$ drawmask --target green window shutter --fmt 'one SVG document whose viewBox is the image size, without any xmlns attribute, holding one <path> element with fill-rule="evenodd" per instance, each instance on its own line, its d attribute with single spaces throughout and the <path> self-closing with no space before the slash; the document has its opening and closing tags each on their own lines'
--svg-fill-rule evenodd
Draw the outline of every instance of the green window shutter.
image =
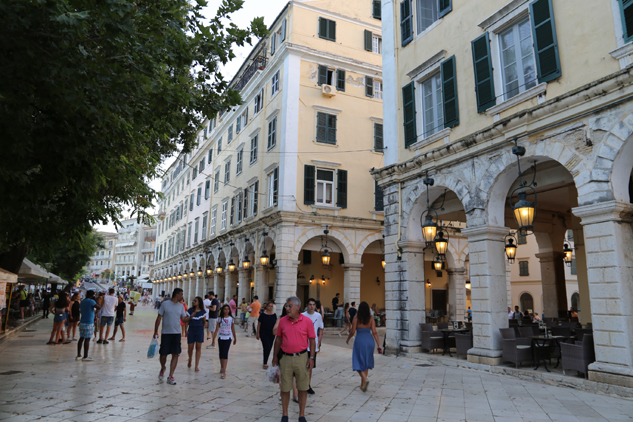
<svg viewBox="0 0 633 422">
<path fill-rule="evenodd" d="M 377 152 L 384 152 L 383 130 L 383 124 L 375 123 L 374 124 L 374 150 Z"/>
<path fill-rule="evenodd" d="M 377 180 L 375 183 L 375 211 L 384 211 L 384 196 L 382 188 L 379 186 Z"/>
<path fill-rule="evenodd" d="M 366 96 L 369 97 L 373 97 L 374 95 L 373 82 L 373 78 L 369 77 L 365 77 L 365 82 Z"/>
<path fill-rule="evenodd" d="M 279 167 L 276 167 L 273 172 L 273 205 L 277 205 L 278 203 L 279 180 Z"/>
<path fill-rule="evenodd" d="M 552 4 L 551 0 L 534 0 L 530 5 L 531 20 L 536 63 L 538 79 L 539 83 L 548 82 L 562 76 L 558 47 Z"/>
<path fill-rule="evenodd" d="M 305 165 L 304 168 L 304 204 L 309 205 L 313 205 L 315 202 L 315 166 Z"/>
<path fill-rule="evenodd" d="M 343 208 L 347 208 L 347 186 L 348 182 L 347 175 L 347 170 L 337 170 L 337 206 Z"/>
<path fill-rule="evenodd" d="M 327 142 L 331 144 L 336 144 L 336 140 L 337 120 L 337 116 L 335 115 L 327 115 Z"/>
<path fill-rule="evenodd" d="M 318 112 L 317 115 L 317 142 L 327 142 L 327 115 L 326 113 Z"/>
<path fill-rule="evenodd" d="M 364 46 L 366 51 L 372 51 L 372 38 L 373 34 L 372 31 L 366 30 L 364 32 Z"/>
<path fill-rule="evenodd" d="M 413 37 L 412 20 L 411 0 L 403 0 L 400 5 L 401 33 L 402 45 L 403 47 L 412 41 Z"/>
<path fill-rule="evenodd" d="M 254 197 L 253 204 L 253 215 L 257 215 L 258 211 L 258 204 L 259 196 L 258 198 L 259 193 L 258 189 L 259 185 L 259 181 L 256 181 L 254 185 L 254 192 L 253 199 Z"/>
<path fill-rule="evenodd" d="M 336 41 L 336 21 L 330 20 L 328 20 L 328 39 L 332 41 Z"/>
<path fill-rule="evenodd" d="M 633 0 L 618 0 L 620 8 L 622 22 L 623 36 L 625 42 L 627 43 L 633 39 Z"/>
<path fill-rule="evenodd" d="M 447 14 L 452 11 L 452 0 L 439 0 L 439 7 L 438 18 L 441 18 Z"/>
<path fill-rule="evenodd" d="M 487 32 L 471 42 L 474 66 L 476 92 L 478 112 L 481 113 L 496 104 L 492 63 L 490 49 L 489 35 Z"/>
<path fill-rule="evenodd" d="M 327 67 L 323 65 L 319 65 L 318 70 L 318 85 L 320 86 L 324 84 L 327 84 Z"/>
<path fill-rule="evenodd" d="M 328 25 L 328 20 L 324 18 L 320 17 L 319 20 L 319 37 L 325 39 L 327 39 Z"/>
<path fill-rule="evenodd" d="M 345 91 L 345 82 L 346 74 L 345 70 L 339 70 L 341 69 L 337 70 L 337 90 L 341 91 Z"/>
<path fill-rule="evenodd" d="M 405 148 L 415 143 L 417 139 L 416 119 L 415 100 L 415 89 L 414 82 L 412 82 L 402 88 L 404 117 L 403 121 L 404 125 L 404 132 Z"/>
<path fill-rule="evenodd" d="M 441 75 L 443 100 L 444 122 L 444 128 L 451 128 L 459 124 L 459 110 L 457 86 L 456 73 L 456 60 L 454 55 L 452 57 L 441 63 Z"/>
<path fill-rule="evenodd" d="M 381 19 L 381 0 L 373 0 L 373 18 L 377 19 Z"/>
</svg>

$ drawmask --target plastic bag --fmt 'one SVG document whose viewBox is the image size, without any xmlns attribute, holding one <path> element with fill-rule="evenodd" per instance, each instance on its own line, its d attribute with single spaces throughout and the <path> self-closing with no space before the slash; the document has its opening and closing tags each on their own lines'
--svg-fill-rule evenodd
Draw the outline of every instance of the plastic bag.
<svg viewBox="0 0 633 422">
<path fill-rule="evenodd" d="M 278 384 L 280 381 L 280 371 L 278 366 L 270 366 L 267 371 L 266 374 L 266 379 L 271 382 Z"/>
<path fill-rule="evenodd" d="M 153 337 L 148 350 L 147 357 L 150 359 L 155 357 L 158 351 L 158 348 L 159 344 L 157 338 Z"/>
</svg>

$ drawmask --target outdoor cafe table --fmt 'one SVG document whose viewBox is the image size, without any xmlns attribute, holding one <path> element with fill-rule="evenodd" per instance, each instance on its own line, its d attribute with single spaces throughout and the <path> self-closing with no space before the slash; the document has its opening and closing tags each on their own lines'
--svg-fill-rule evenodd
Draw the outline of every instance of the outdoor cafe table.
<svg viewBox="0 0 633 422">
<path fill-rule="evenodd" d="M 540 367 L 540 361 L 542 361 L 545 368 L 547 372 L 551 372 L 548 368 L 543 353 L 546 347 L 550 346 L 553 343 L 555 343 L 555 347 L 561 349 L 560 342 L 566 340 L 574 338 L 573 336 L 551 336 L 546 337 L 541 335 L 537 336 L 533 336 L 529 337 L 532 341 L 533 358 L 533 362 L 537 366 L 533 369 L 536 370 Z M 557 363 L 554 368 L 557 368 L 560 363 L 560 355 L 557 359 Z M 538 353 L 538 357 L 536 356 Z"/>
<path fill-rule="evenodd" d="M 452 355 L 450 351 L 449 338 L 451 334 L 453 334 L 453 338 L 455 333 L 462 333 L 469 332 L 469 330 L 467 329 L 454 329 L 450 328 L 448 329 L 444 329 L 438 330 L 442 332 L 443 336 L 443 346 L 444 344 L 443 353 L 443 357 L 447 352 L 451 358 L 453 356 Z"/>
</svg>

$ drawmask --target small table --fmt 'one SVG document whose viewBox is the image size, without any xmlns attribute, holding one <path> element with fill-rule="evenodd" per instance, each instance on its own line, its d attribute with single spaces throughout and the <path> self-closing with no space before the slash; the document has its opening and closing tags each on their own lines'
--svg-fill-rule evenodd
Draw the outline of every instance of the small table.
<svg viewBox="0 0 633 422">
<path fill-rule="evenodd" d="M 532 339 L 533 358 L 533 362 L 537 366 L 533 369 L 536 370 L 540 367 L 540 361 L 542 361 L 545 368 L 547 372 L 551 372 L 548 368 L 544 357 L 542 352 L 544 348 L 554 342 L 560 350 L 560 340 L 568 340 L 574 337 L 568 336 L 551 336 L 551 335 L 547 337 L 543 336 L 532 336 L 527 338 Z M 559 367 L 560 361 L 560 357 L 557 357 L 557 363 L 554 368 Z M 538 351 L 538 358 L 536 355 L 535 351 Z"/>
<path fill-rule="evenodd" d="M 469 330 L 467 329 L 456 329 L 451 328 L 447 329 L 444 329 L 438 330 L 442 332 L 443 336 L 443 342 L 444 346 L 443 351 L 443 356 L 448 352 L 449 356 L 452 357 L 452 355 L 450 351 L 450 347 L 449 342 L 450 334 L 469 332 Z"/>
</svg>

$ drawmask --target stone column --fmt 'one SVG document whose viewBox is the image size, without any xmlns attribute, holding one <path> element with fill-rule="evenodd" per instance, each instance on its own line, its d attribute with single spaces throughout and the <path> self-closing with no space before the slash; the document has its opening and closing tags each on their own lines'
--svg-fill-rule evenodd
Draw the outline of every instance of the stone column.
<svg viewBox="0 0 633 422">
<path fill-rule="evenodd" d="M 583 226 L 590 295 L 596 362 L 589 366 L 589 379 L 593 381 L 609 383 L 633 388 L 633 282 L 633 229 L 632 224 L 633 204 L 611 201 L 571 209 L 573 214 L 580 217 Z"/>
<path fill-rule="evenodd" d="M 259 298 L 260 302 L 263 304 L 270 300 L 268 296 L 268 269 L 261 265 L 257 265 L 255 268 L 255 293 Z"/>
<path fill-rule="evenodd" d="M 348 303 L 356 302 L 356 308 L 360 304 L 361 298 L 360 286 L 361 284 L 361 271 L 364 264 L 350 264 L 343 264 L 344 272 L 344 298 L 343 303 L 350 302 Z"/>
<path fill-rule="evenodd" d="M 220 302 L 221 303 L 223 303 L 225 298 L 224 293 L 224 275 L 219 274 L 216 272 L 214 272 L 214 291 L 216 294 L 216 296 Z"/>
<path fill-rule="evenodd" d="M 246 298 L 250 304 L 249 296 L 247 293 L 250 289 L 250 285 L 249 276 L 250 270 L 245 270 L 247 269 L 240 268 L 238 271 L 239 290 L 238 297 L 238 301 L 239 299 L 241 304 L 241 298 Z"/>
<path fill-rule="evenodd" d="M 579 303 L 580 309 L 579 313 L 580 321 L 584 326 L 588 323 L 592 323 L 592 317 L 590 297 L 586 254 L 584 240 L 584 232 L 582 228 L 574 230 L 574 243 L 576 266 L 576 272 L 578 283 L 580 301 Z"/>
<path fill-rule="evenodd" d="M 194 297 L 199 296 L 203 297 L 204 299 L 204 294 L 201 295 L 200 292 L 201 283 L 200 282 L 200 276 L 199 278 L 196 274 L 195 279 L 195 286 Z"/>
<path fill-rule="evenodd" d="M 469 245 L 471 288 L 471 297 L 473 316 L 473 324 L 474 348 L 469 351 L 468 362 L 496 365 L 501 364 L 502 348 L 501 337 L 499 329 L 508 327 L 506 273 L 504 236 L 510 231 L 504 227 L 488 226 L 484 225 L 465 229 L 461 232 L 468 237 Z"/>
<path fill-rule="evenodd" d="M 193 288 L 194 284 L 194 281 L 192 277 L 188 277 L 186 283 L 186 288 L 187 296 L 186 303 L 188 307 L 191 306 L 192 301 L 194 296 L 195 296 L 195 292 Z"/>
<path fill-rule="evenodd" d="M 512 292 L 511 283 L 512 279 L 511 266 L 510 262 L 506 259 L 505 258 L 506 268 L 506 284 L 507 306 L 513 309 L 512 298 Z"/>
<path fill-rule="evenodd" d="M 545 316 L 559 318 L 559 311 L 565 311 L 567 308 L 567 302 L 565 282 L 564 264 L 562 252 L 547 252 L 534 255 L 539 259 L 541 270 L 543 296 L 543 304 Z"/>
<path fill-rule="evenodd" d="M 462 321 L 465 319 L 466 307 L 466 297 L 465 276 L 466 272 L 465 268 L 460 268 L 456 269 L 448 269 L 447 271 L 449 278 L 449 290 L 448 294 L 449 300 L 449 319 L 455 321 Z"/>
<path fill-rule="evenodd" d="M 285 260 L 277 259 L 275 287 L 275 301 L 277 305 L 276 310 L 279 315 L 281 315 L 282 309 L 288 297 L 296 296 L 297 284 L 297 269 L 300 261 L 291 260 L 289 259 Z M 302 302 L 302 308 L 304 305 Z"/>
<path fill-rule="evenodd" d="M 228 271 L 227 272 L 225 276 L 225 297 L 228 297 L 230 302 L 230 300 L 233 296 L 235 294 L 236 286 L 236 282 L 237 276 L 236 272 L 232 272 Z M 238 298 L 239 302 L 240 298 Z"/>
</svg>

